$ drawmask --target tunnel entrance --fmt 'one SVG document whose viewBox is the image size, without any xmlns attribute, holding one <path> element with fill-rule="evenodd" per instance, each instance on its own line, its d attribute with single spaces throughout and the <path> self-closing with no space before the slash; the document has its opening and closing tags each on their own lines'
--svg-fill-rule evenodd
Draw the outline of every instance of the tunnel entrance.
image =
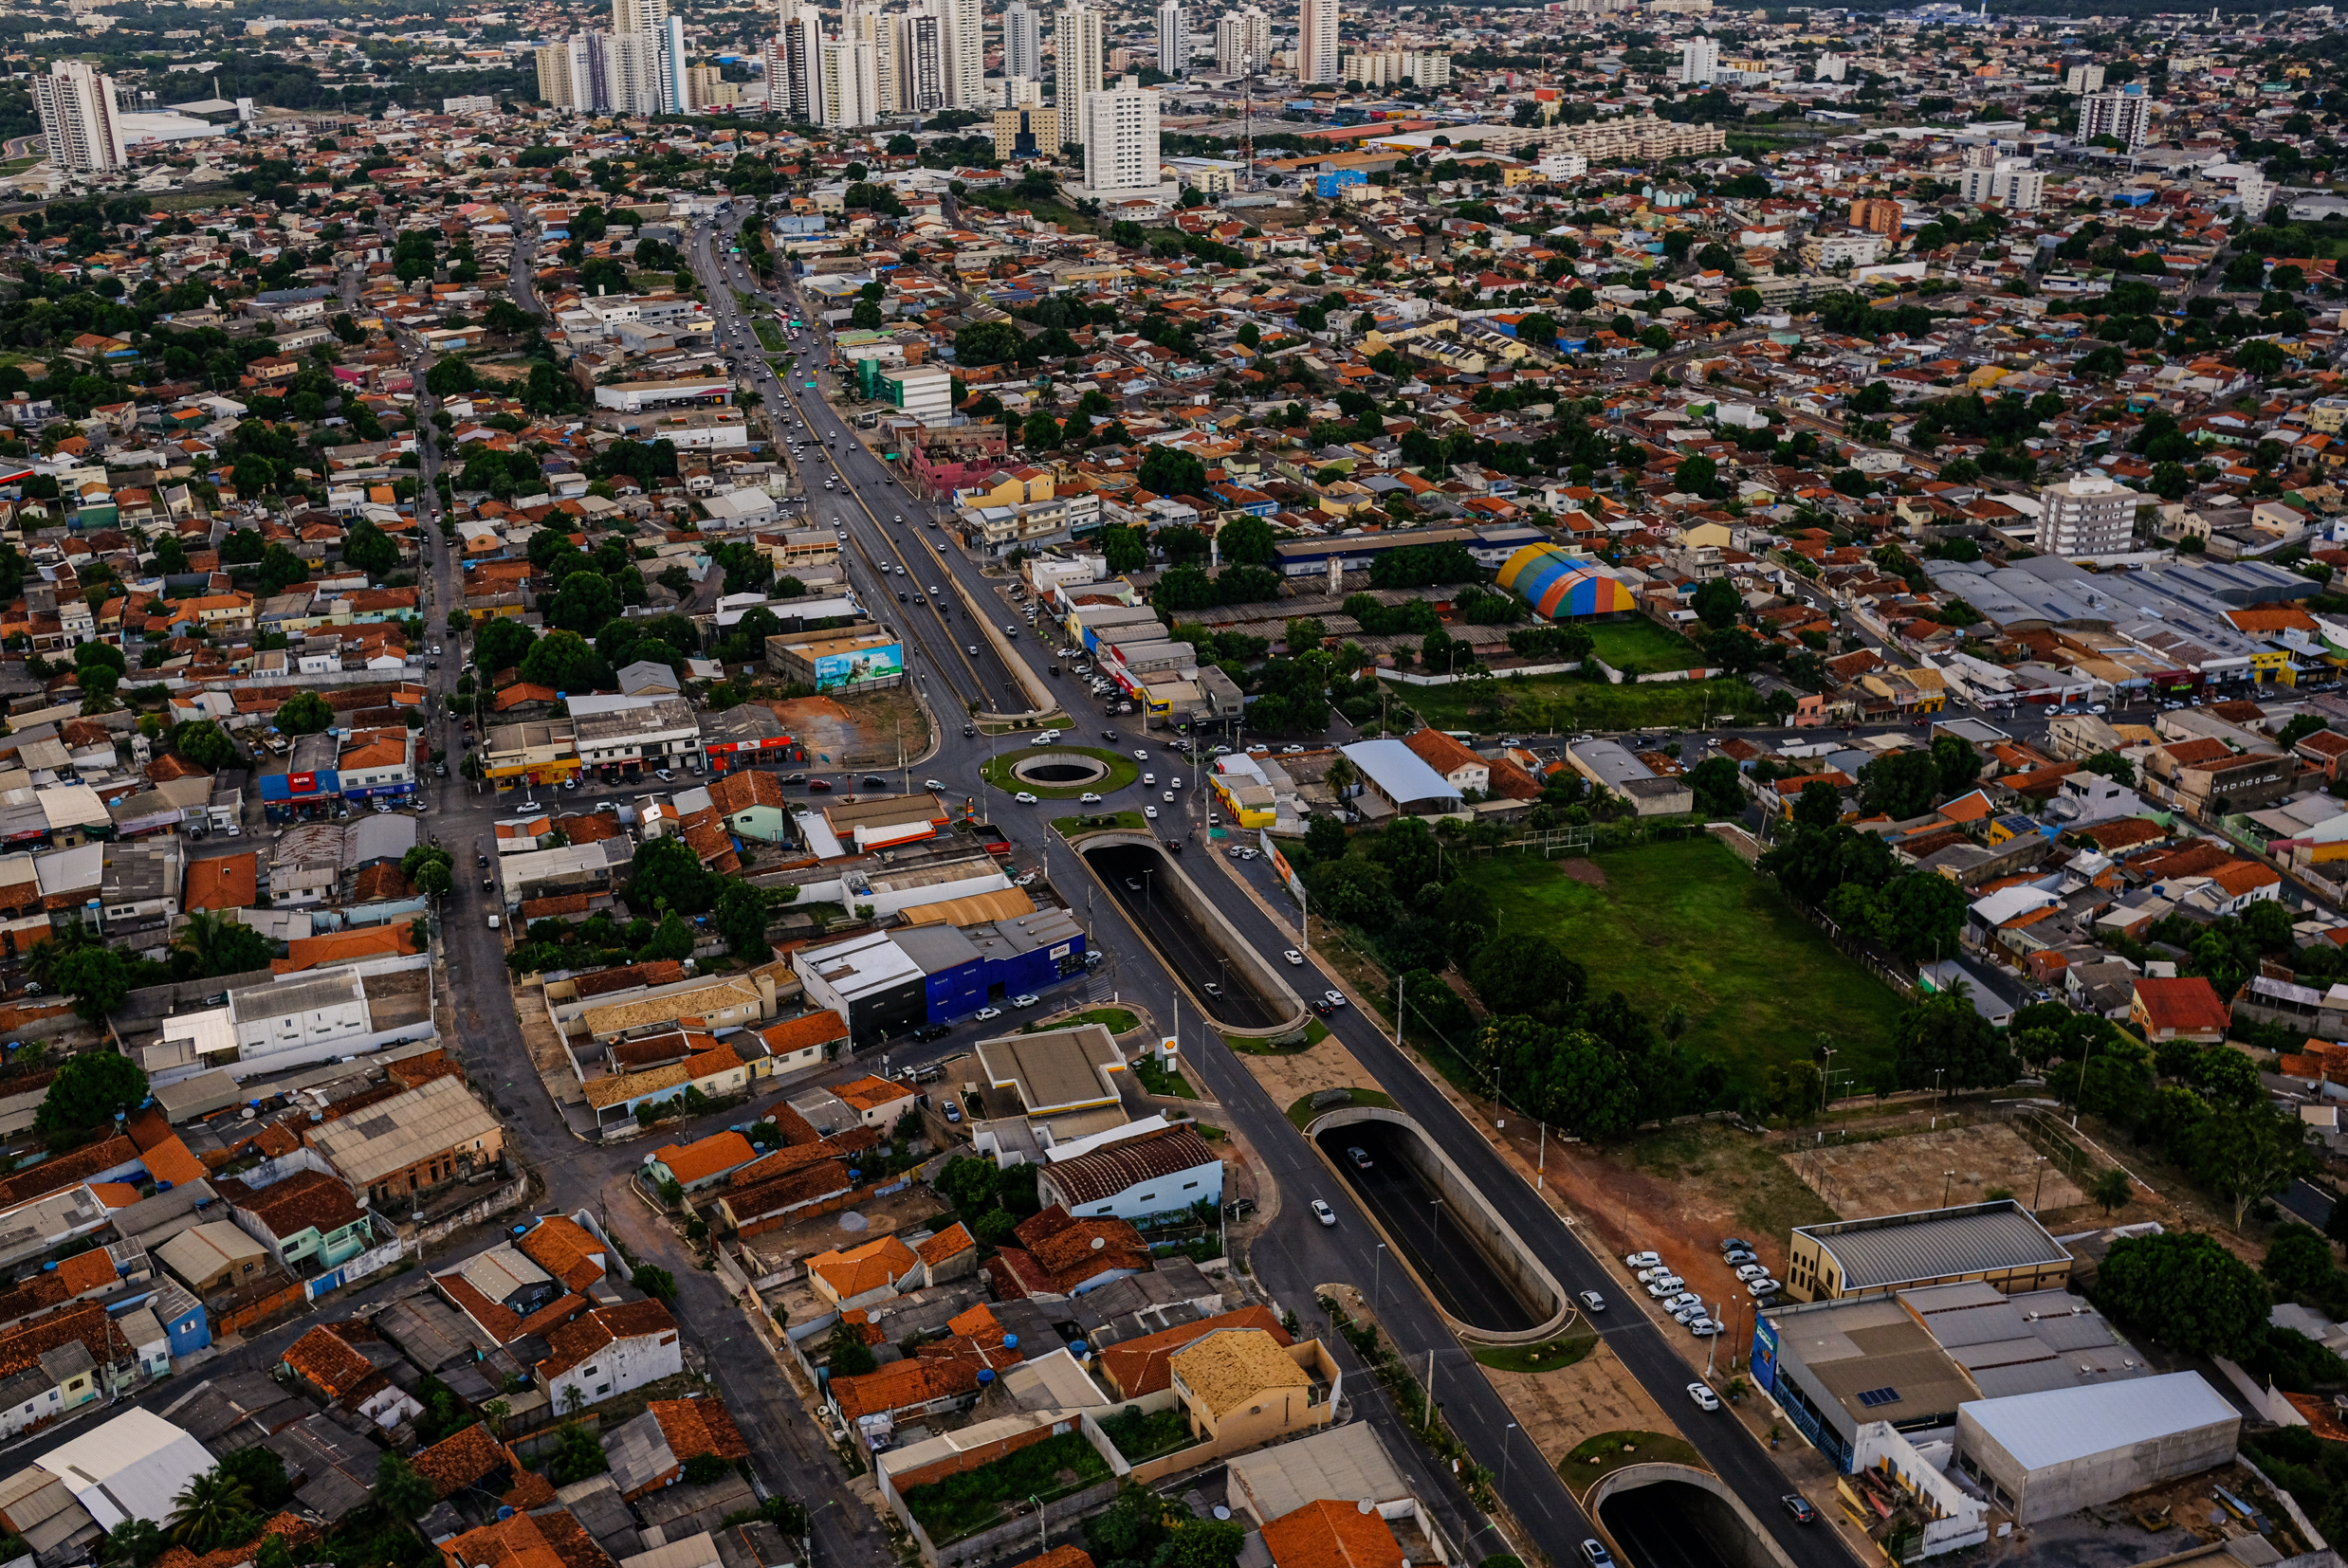
<svg viewBox="0 0 2348 1568">
<path fill-rule="evenodd" d="M 1314 1137 L 1385 1236 L 1407 1255 L 1407 1261 L 1447 1314 L 1462 1324 L 1511 1335 L 1533 1330 L 1556 1309 L 1532 1301 L 1483 1236 L 1473 1213 L 1464 1213 L 1444 1181 L 1429 1177 L 1422 1136 L 1412 1126 L 1382 1121 L 1361 1121 L 1323 1128 Z"/>
<path fill-rule="evenodd" d="M 1269 970 L 1260 956 L 1239 944 L 1236 934 L 1155 841 L 1110 840 L 1088 842 L 1079 851 L 1135 926 L 1141 930 L 1213 1022 L 1237 1029 L 1269 1030 L 1306 1020 L 1302 1003 Z"/>
<path fill-rule="evenodd" d="M 1622 1568 L 1782 1568 L 1783 1555 L 1735 1502 L 1710 1485 L 1680 1478 L 1688 1472 L 1653 1466 L 1654 1479 L 1642 1479 L 1638 1466 L 1620 1473 L 1594 1511 L 1613 1539 Z"/>
</svg>

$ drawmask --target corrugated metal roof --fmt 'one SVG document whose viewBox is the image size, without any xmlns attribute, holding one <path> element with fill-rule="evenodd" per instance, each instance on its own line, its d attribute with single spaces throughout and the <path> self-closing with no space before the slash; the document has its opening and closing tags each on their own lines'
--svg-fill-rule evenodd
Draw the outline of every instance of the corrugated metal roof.
<svg viewBox="0 0 2348 1568">
<path fill-rule="evenodd" d="M 2015 1204 L 2002 1202 L 1960 1211 L 1946 1211 L 1801 1228 L 1801 1233 L 1814 1237 L 1838 1265 L 1845 1291 L 1878 1288 L 1907 1283 L 2069 1261 L 2069 1253 Z"/>
<path fill-rule="evenodd" d="M 2037 1470 L 2132 1444 L 2227 1423 L 2239 1424 L 2240 1414 L 2196 1373 L 2191 1371 L 2082 1388 L 2057 1390 L 1970 1403 L 1959 1412 L 2006 1450 L 2025 1471 Z"/>
</svg>

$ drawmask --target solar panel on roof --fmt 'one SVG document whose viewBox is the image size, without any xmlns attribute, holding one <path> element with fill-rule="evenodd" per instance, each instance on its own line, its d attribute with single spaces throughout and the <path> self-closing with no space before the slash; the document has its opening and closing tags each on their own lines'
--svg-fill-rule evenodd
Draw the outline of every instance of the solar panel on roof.
<svg viewBox="0 0 2348 1568">
<path fill-rule="evenodd" d="M 1872 1408 L 1899 1401 L 1901 1397 L 1896 1387 L 1886 1386 L 1860 1392 L 1856 1396 L 1863 1407 Z"/>
</svg>

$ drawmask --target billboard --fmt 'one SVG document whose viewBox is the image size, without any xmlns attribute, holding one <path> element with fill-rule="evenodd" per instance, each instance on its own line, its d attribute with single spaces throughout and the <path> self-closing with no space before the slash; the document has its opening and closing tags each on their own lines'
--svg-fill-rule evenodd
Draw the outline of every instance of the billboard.
<svg viewBox="0 0 2348 1568">
<path fill-rule="evenodd" d="M 899 681 L 904 674 L 902 643 L 892 643 L 858 648 L 850 652 L 819 656 L 815 662 L 816 686 L 818 692 Z"/>
</svg>

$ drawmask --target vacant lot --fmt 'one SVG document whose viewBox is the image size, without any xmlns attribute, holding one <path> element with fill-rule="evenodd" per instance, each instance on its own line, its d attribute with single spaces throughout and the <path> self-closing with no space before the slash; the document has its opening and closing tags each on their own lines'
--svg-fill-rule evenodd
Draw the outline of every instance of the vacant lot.
<svg viewBox="0 0 2348 1568">
<path fill-rule="evenodd" d="M 1891 1071 L 1890 1031 L 1900 1004 L 1892 993 L 1827 942 L 1776 890 L 1715 840 L 1706 837 L 1599 854 L 1594 863 L 1604 879 L 1589 878 L 1587 865 L 1502 855 L 1477 864 L 1469 875 L 1485 885 L 1501 910 L 1503 930 L 1542 930 L 1587 968 L 1594 991 L 1617 991 L 1660 1020 L 1675 1004 L 1689 1010 L 1685 1045 L 1726 1064 L 1735 1089 L 1759 1088 L 1766 1067 L 1807 1061 L 1822 1034 L 1834 1048 L 1839 1086 L 1846 1070 L 1853 1088 L 1887 1082 Z"/>
<path fill-rule="evenodd" d="M 1701 650 L 1683 637 L 1642 617 L 1616 622 L 1593 623 L 1587 628 L 1592 634 L 1598 655 L 1616 669 L 1627 672 L 1696 667 L 1705 662 Z"/>
<path fill-rule="evenodd" d="M 1571 734 L 1588 730 L 1618 730 L 1656 726 L 1693 727 L 1755 718 L 1763 711 L 1756 696 L 1742 680 L 1616 685 L 1570 674 L 1465 682 L 1446 686 L 1388 685 L 1396 701 L 1409 704 L 1437 728 L 1472 728 L 1488 733 Z M 1668 663 L 1679 666 L 1689 662 L 1676 654 Z M 1641 667 L 1665 667 L 1660 659 Z"/>
<path fill-rule="evenodd" d="M 2061 1171 L 2048 1163 L 2042 1179 L 2038 1153 L 2007 1125 L 1991 1123 L 1940 1128 L 1868 1141 L 1838 1144 L 1830 1140 L 1785 1156 L 1791 1168 L 1842 1217 L 1917 1212 L 1949 1204 L 1986 1201 L 1992 1194 L 2013 1196 L 2043 1211 L 2066 1210 L 2084 1203 L 2086 1198 Z"/>
</svg>

